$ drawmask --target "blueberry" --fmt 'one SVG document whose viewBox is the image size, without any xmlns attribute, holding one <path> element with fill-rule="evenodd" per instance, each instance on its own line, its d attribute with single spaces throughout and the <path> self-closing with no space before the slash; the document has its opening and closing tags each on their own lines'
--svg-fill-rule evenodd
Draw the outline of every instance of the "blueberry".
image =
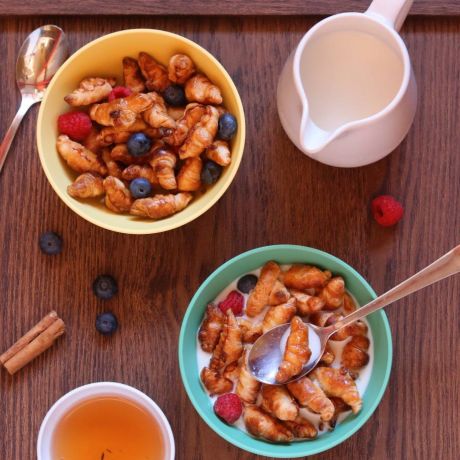
<svg viewBox="0 0 460 460">
<path fill-rule="evenodd" d="M 242 277 L 238 280 L 237 285 L 238 290 L 242 292 L 247 294 L 252 290 L 254 289 L 258 280 L 258 277 L 252 274 L 247 274 Z"/>
<path fill-rule="evenodd" d="M 137 199 L 140 198 L 145 198 L 151 195 L 152 190 L 152 186 L 148 180 L 144 178 L 137 178 L 132 180 L 129 186 L 130 191 L 133 197 Z"/>
<path fill-rule="evenodd" d="M 235 134 L 237 130 L 237 120 L 231 113 L 225 113 L 220 116 L 218 124 L 218 130 L 217 137 L 224 140 L 230 140 Z"/>
<path fill-rule="evenodd" d="M 181 86 L 176 85 L 172 85 L 167 87 L 163 93 L 163 97 L 165 101 L 168 105 L 176 107 L 185 106 L 187 103 L 187 101 L 184 90 Z"/>
<path fill-rule="evenodd" d="M 94 281 L 92 286 L 94 294 L 99 298 L 106 300 L 111 299 L 118 291 L 118 286 L 116 280 L 112 276 L 108 275 L 99 275 Z"/>
<path fill-rule="evenodd" d="M 152 145 L 151 139 L 142 132 L 138 132 L 131 135 L 127 142 L 127 146 L 129 153 L 133 156 L 137 157 L 145 155 L 149 152 Z"/>
<path fill-rule="evenodd" d="M 116 317 L 113 313 L 109 312 L 105 312 L 98 315 L 96 319 L 96 327 L 97 331 L 104 335 L 111 335 L 117 330 L 118 326 L 118 322 Z"/>
<path fill-rule="evenodd" d="M 56 255 L 62 252 L 62 239 L 57 233 L 53 232 L 45 232 L 40 236 L 39 241 L 39 245 L 42 252 L 48 255 Z"/>
<path fill-rule="evenodd" d="M 222 167 L 216 163 L 210 160 L 207 160 L 204 165 L 201 174 L 201 179 L 204 184 L 210 185 L 214 183 L 218 180 L 220 176 L 222 171 Z"/>
</svg>

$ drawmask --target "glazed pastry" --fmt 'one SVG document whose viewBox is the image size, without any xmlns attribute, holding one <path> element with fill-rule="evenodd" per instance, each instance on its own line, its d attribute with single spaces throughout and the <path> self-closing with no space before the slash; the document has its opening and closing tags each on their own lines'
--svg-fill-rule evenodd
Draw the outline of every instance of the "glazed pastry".
<svg viewBox="0 0 460 460">
<path fill-rule="evenodd" d="M 219 374 L 217 371 L 204 367 L 200 374 L 201 381 L 209 392 L 211 396 L 223 394 L 232 391 L 233 386 L 233 382 Z"/>
<path fill-rule="evenodd" d="M 268 305 L 273 306 L 279 305 L 288 301 L 291 295 L 284 285 L 280 281 L 276 281 L 270 294 L 268 300 Z"/>
<path fill-rule="evenodd" d="M 297 312 L 300 316 L 305 316 L 320 310 L 324 307 L 325 303 L 320 297 L 310 295 L 298 290 L 291 289 L 291 294 L 296 298 L 296 302 Z"/>
<path fill-rule="evenodd" d="M 332 396 L 340 398 L 351 407 L 354 414 L 358 413 L 361 409 L 362 405 L 362 401 L 354 381 L 347 373 L 339 369 L 327 367 L 318 367 L 311 374 L 317 379 L 322 389 L 328 396 Z"/>
<path fill-rule="evenodd" d="M 363 367 L 368 364 L 369 360 L 369 355 L 367 352 L 370 346 L 370 342 L 368 338 L 362 335 L 357 335 L 352 337 L 345 345 L 343 349 L 341 363 L 346 369 L 354 370 L 359 369 Z"/>
<path fill-rule="evenodd" d="M 229 165 L 231 162 L 231 152 L 229 146 L 227 142 L 222 140 L 216 140 L 207 148 L 205 154 L 207 158 L 224 167 Z"/>
<path fill-rule="evenodd" d="M 234 362 L 226 366 L 226 367 L 223 373 L 223 377 L 230 380 L 234 383 L 238 381 L 238 377 L 240 372 L 239 362 Z"/>
<path fill-rule="evenodd" d="M 271 414 L 280 420 L 295 420 L 299 413 L 299 408 L 290 394 L 284 386 L 276 385 L 268 385 L 264 384 L 261 391 L 262 399 L 261 407 L 267 412 Z"/>
<path fill-rule="evenodd" d="M 168 76 L 171 81 L 178 84 L 184 84 L 196 71 L 194 64 L 190 57 L 184 54 L 174 54 L 170 59 L 168 65 Z"/>
<path fill-rule="evenodd" d="M 185 92 L 187 100 L 192 101 L 198 102 L 204 104 L 213 104 L 218 105 L 222 103 L 222 98 L 221 93 L 218 87 L 211 82 L 205 75 L 201 74 L 197 74 L 186 82 L 185 87 Z"/>
<path fill-rule="evenodd" d="M 128 153 L 127 144 L 117 144 L 111 149 L 110 154 L 111 158 L 115 161 L 117 161 L 128 165 L 136 163 L 138 159 L 143 159 L 143 157 L 134 157 Z"/>
<path fill-rule="evenodd" d="M 333 363 L 335 359 L 335 355 L 328 341 L 326 344 L 324 352 L 320 359 L 319 363 L 323 363 L 325 365 L 329 365 Z"/>
<path fill-rule="evenodd" d="M 290 322 L 296 313 L 296 303 L 295 298 L 291 297 L 288 302 L 277 306 L 271 307 L 267 311 L 263 320 L 262 325 L 263 333 L 265 333 L 269 330 L 279 325 L 284 324 Z"/>
<path fill-rule="evenodd" d="M 288 442 L 293 440 L 294 436 L 291 430 L 281 422 L 258 407 L 253 405 L 249 405 L 244 408 L 244 421 L 248 432 L 257 437 L 263 438 L 269 441 L 276 442 Z"/>
<path fill-rule="evenodd" d="M 79 198 L 92 198 L 100 196 L 104 194 L 105 192 L 103 185 L 103 179 L 98 175 L 90 173 L 84 173 L 76 178 L 76 180 L 72 184 L 67 187 L 67 191 L 72 197 Z"/>
<path fill-rule="evenodd" d="M 218 343 L 221 331 L 225 320 L 225 316 L 219 308 L 210 302 L 207 307 L 204 319 L 201 325 L 199 332 L 198 337 L 202 350 L 209 353 L 212 353 Z"/>
<path fill-rule="evenodd" d="M 158 184 L 158 179 L 152 167 L 148 165 L 137 165 L 133 164 L 125 168 L 122 172 L 122 178 L 125 180 L 130 181 L 137 178 L 144 178 L 148 180 L 152 185 Z"/>
<path fill-rule="evenodd" d="M 168 77 L 168 73 L 165 67 L 157 62 L 152 56 L 145 52 L 139 52 L 138 63 L 142 73 L 146 80 L 146 86 L 149 91 L 157 91 L 161 92 L 165 90 L 170 84 Z"/>
<path fill-rule="evenodd" d="M 246 312 L 249 317 L 253 317 L 258 315 L 268 303 L 269 296 L 277 280 L 278 276 L 281 271 L 279 265 L 272 261 L 265 264 L 261 271 L 259 278 L 255 287 L 251 292 L 247 301 Z"/>
<path fill-rule="evenodd" d="M 187 158 L 184 163 L 179 172 L 177 178 L 177 186 L 179 191 L 198 191 L 201 187 L 201 179 L 202 163 L 201 158 L 198 157 L 194 158 Z"/>
<path fill-rule="evenodd" d="M 89 150 L 95 154 L 99 154 L 103 147 L 107 147 L 111 142 L 106 143 L 101 136 L 100 132 L 94 125 L 91 129 L 90 134 L 82 141 L 82 145 Z"/>
<path fill-rule="evenodd" d="M 167 108 L 167 112 L 170 117 L 175 121 L 177 121 L 181 119 L 184 115 L 185 111 L 185 107 L 180 107 L 168 106 Z"/>
<path fill-rule="evenodd" d="M 68 95 L 63 98 L 70 106 L 80 106 L 89 105 L 100 101 L 106 98 L 110 93 L 116 82 L 115 78 L 100 78 L 93 77 L 89 78 L 86 78 L 81 81 L 78 88 Z"/>
<path fill-rule="evenodd" d="M 206 106 L 204 115 L 203 115 L 198 123 L 192 128 L 190 130 L 183 144 L 179 149 L 179 155 L 181 159 L 199 156 L 205 149 L 211 145 L 217 132 L 218 126 L 218 120 L 219 118 L 217 110 L 212 106 Z"/>
<path fill-rule="evenodd" d="M 192 199 L 194 197 L 189 193 L 179 193 L 175 195 L 173 194 L 163 195 L 159 194 L 149 198 L 137 199 L 133 204 L 130 210 L 130 214 L 142 217 L 148 217 L 154 219 L 160 219 L 174 214 L 180 211 L 186 207 Z"/>
<path fill-rule="evenodd" d="M 358 320 L 339 330 L 331 336 L 330 340 L 335 341 L 341 341 L 346 339 L 352 336 L 366 336 L 368 329 L 367 325 L 361 320 Z M 343 317 L 342 315 L 332 317 L 335 319 L 331 323 L 337 321 Z"/>
<path fill-rule="evenodd" d="M 164 137 L 164 141 L 169 144 L 174 146 L 178 146 L 182 145 L 186 138 L 191 128 L 195 126 L 201 119 L 205 113 L 206 108 L 202 105 L 196 103 L 192 103 L 187 105 L 184 112 L 182 117 L 178 120 L 177 119 L 176 128 L 172 132 L 172 133 Z"/>
<path fill-rule="evenodd" d="M 99 138 L 101 142 L 107 145 L 114 143 L 123 143 L 127 141 L 132 134 L 136 132 L 145 130 L 148 126 L 142 118 L 138 117 L 133 124 L 127 127 L 117 127 L 111 126 L 102 128 L 100 132 Z"/>
<path fill-rule="evenodd" d="M 276 375 L 276 381 L 279 383 L 283 383 L 300 373 L 303 367 L 308 361 L 311 355 L 311 351 L 309 347 L 309 336 L 308 327 L 297 315 L 291 321 L 291 329 L 287 340 L 283 358 Z"/>
<path fill-rule="evenodd" d="M 158 93 L 154 92 L 147 93 L 151 98 L 153 102 L 153 105 L 143 113 L 143 118 L 151 127 L 156 128 L 167 128 L 172 129 L 176 127 L 176 122 L 172 119 L 168 113 L 164 100 Z"/>
<path fill-rule="evenodd" d="M 343 303 L 345 291 L 345 284 L 343 278 L 339 276 L 330 279 L 329 281 L 319 294 L 319 297 L 324 300 L 325 304 L 324 308 L 328 310 L 334 310 L 340 307 Z"/>
<path fill-rule="evenodd" d="M 329 422 L 329 425 L 333 428 L 335 427 L 338 418 L 341 413 L 347 412 L 351 410 L 350 406 L 347 405 L 342 399 L 335 397 L 331 397 L 330 399 L 334 407 L 334 415 Z"/>
<path fill-rule="evenodd" d="M 291 421 L 284 421 L 285 425 L 291 430 L 296 438 L 307 439 L 312 439 L 317 437 L 318 432 L 314 425 L 308 420 L 299 415 L 295 420 Z"/>
<path fill-rule="evenodd" d="M 169 150 L 165 148 L 160 148 L 154 154 L 150 163 L 158 180 L 159 183 L 163 189 L 169 190 L 173 190 L 177 188 L 177 183 L 174 169 L 176 165 L 177 161 L 176 155 Z"/>
<path fill-rule="evenodd" d="M 124 129 L 127 128 L 135 123 L 139 114 L 152 107 L 153 101 L 150 95 L 141 93 L 134 93 L 124 98 L 116 99 L 110 102 L 92 105 L 89 114 L 91 119 L 104 126 L 111 126 L 120 127 Z"/>
<path fill-rule="evenodd" d="M 107 167 L 108 175 L 111 176 L 121 179 L 122 175 L 122 169 L 118 163 L 114 160 L 113 160 L 109 150 L 108 148 L 104 148 L 102 152 L 102 159 Z"/>
<path fill-rule="evenodd" d="M 284 284 L 289 288 L 293 288 L 299 290 L 304 290 L 312 288 L 323 288 L 330 277 L 330 272 L 324 272 L 317 267 L 306 265 L 294 264 L 284 275 Z"/>
<path fill-rule="evenodd" d="M 236 388 L 236 393 L 240 398 L 244 402 L 250 404 L 254 404 L 257 399 L 261 385 L 261 383 L 252 376 L 247 367 L 247 350 L 245 350 L 240 360 L 239 373 L 238 378 L 238 382 Z"/>
<path fill-rule="evenodd" d="M 332 403 L 320 387 L 313 383 L 309 378 L 305 376 L 298 380 L 287 384 L 288 389 L 301 406 L 306 407 L 312 411 L 312 412 L 320 414 L 321 420 L 326 421 L 330 420 L 334 414 L 334 407 Z"/>
<path fill-rule="evenodd" d="M 346 292 L 345 291 L 343 302 L 343 311 L 345 315 L 347 315 L 355 311 L 357 307 L 352 297 Z"/>
<path fill-rule="evenodd" d="M 243 343 L 254 343 L 262 334 L 262 323 L 253 324 L 253 322 L 243 318 L 238 318 L 239 325 L 243 335 Z"/>
<path fill-rule="evenodd" d="M 105 201 L 105 205 L 111 210 L 117 213 L 128 212 L 131 207 L 132 202 L 132 198 L 129 190 L 122 181 L 115 177 L 109 176 L 104 179 L 103 185 L 106 192 Z"/>
<path fill-rule="evenodd" d="M 231 309 L 229 309 L 226 314 L 226 318 L 223 327 L 219 340 L 213 352 L 209 367 L 214 370 L 221 370 L 230 363 L 237 361 L 241 356 L 243 352 L 242 338 L 242 334 L 237 321 Z"/>
<path fill-rule="evenodd" d="M 132 92 L 143 92 L 145 89 L 145 85 L 140 68 L 137 61 L 130 57 L 125 57 L 122 61 L 125 87 L 129 88 Z"/>
<path fill-rule="evenodd" d="M 92 172 L 105 176 L 107 173 L 107 169 L 98 157 L 98 156 L 80 144 L 71 140 L 67 135 L 59 135 L 57 139 L 56 148 L 59 153 L 67 163 L 70 168 L 79 173 Z"/>
</svg>

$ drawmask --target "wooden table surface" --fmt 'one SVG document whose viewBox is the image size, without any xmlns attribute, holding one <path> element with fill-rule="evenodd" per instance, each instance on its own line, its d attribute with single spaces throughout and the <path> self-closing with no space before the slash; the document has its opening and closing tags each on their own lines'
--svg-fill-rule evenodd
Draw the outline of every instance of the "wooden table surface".
<svg viewBox="0 0 460 460">
<path fill-rule="evenodd" d="M 318 17 L 162 17 L 148 16 L 104 17 L 0 17 L 1 106 L 0 133 L 5 131 L 20 101 L 14 82 L 14 65 L 19 46 L 30 31 L 43 23 L 56 23 L 66 30 L 73 50 L 103 34 L 126 28 L 145 27 L 160 28 L 183 34 L 209 49 L 225 65 L 240 91 L 247 115 L 247 141 L 242 165 L 231 187 L 216 206 L 188 226 L 161 235 L 129 236 L 104 231 L 73 214 L 55 195 L 40 167 L 35 141 L 36 106 L 30 111 L 19 131 L 0 179 L 0 274 L 0 350 L 5 349 L 52 308 L 58 310 L 69 330 L 59 343 L 13 377 L 0 371 L 0 457 L 6 460 L 34 460 L 38 426 L 51 404 L 64 393 L 84 383 L 106 380 L 128 383 L 149 394 L 164 410 L 172 425 L 179 460 L 243 460 L 260 458 L 237 449 L 214 434 L 195 412 L 182 387 L 177 360 L 177 342 L 181 321 L 190 298 L 207 275 L 229 258 L 254 247 L 277 243 L 295 243 L 314 247 L 336 254 L 361 272 L 379 293 L 418 270 L 460 242 L 460 92 L 460 17 L 410 17 L 401 31 L 410 51 L 419 87 L 419 105 L 414 125 L 405 141 L 393 154 L 373 165 L 357 169 L 333 169 L 304 157 L 288 140 L 278 120 L 275 101 L 276 82 L 284 61 L 304 32 L 316 22 Z M 394 362 L 389 386 L 378 409 L 363 428 L 345 443 L 313 459 L 458 459 L 460 423 L 459 303 L 460 281 L 458 277 L 437 284 L 387 309 L 394 339 Z M 391 193 L 403 202 L 406 213 L 401 223 L 392 229 L 379 228 L 370 218 L 369 200 L 381 193 Z M 109 302 L 98 301 L 91 291 L 91 282 L 99 273 L 111 273 L 119 280 L 120 294 Z M 122 327 L 111 339 L 102 338 L 94 329 L 95 314 L 108 309 L 116 312 Z M 63 235 L 65 248 L 59 257 L 42 256 L 37 244 L 40 233 L 51 229 Z"/>
</svg>

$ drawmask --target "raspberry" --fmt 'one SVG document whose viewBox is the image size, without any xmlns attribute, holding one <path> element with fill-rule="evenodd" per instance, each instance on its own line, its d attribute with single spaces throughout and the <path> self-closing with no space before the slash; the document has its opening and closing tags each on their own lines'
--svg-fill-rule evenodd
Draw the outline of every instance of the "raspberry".
<svg viewBox="0 0 460 460">
<path fill-rule="evenodd" d="M 112 89 L 108 96 L 108 101 L 110 102 L 114 100 L 114 99 L 126 97 L 132 94 L 132 90 L 126 87 L 121 86 L 117 86 Z"/>
<path fill-rule="evenodd" d="M 72 139 L 76 141 L 81 141 L 85 139 L 90 133 L 92 128 L 92 123 L 90 118 L 88 114 L 84 112 L 70 112 L 63 114 L 58 117 L 58 127 L 59 133 L 67 135 Z"/>
<path fill-rule="evenodd" d="M 235 290 L 228 294 L 225 300 L 221 301 L 218 305 L 222 312 L 226 313 L 228 309 L 232 309 L 234 315 L 241 315 L 243 311 L 244 303 L 244 296 Z"/>
<path fill-rule="evenodd" d="M 238 420 L 242 413 L 242 404 L 239 397 L 233 393 L 228 393 L 218 397 L 214 405 L 214 412 L 222 419 L 228 424 L 232 424 Z"/>
<path fill-rule="evenodd" d="M 402 204 L 398 202 L 395 198 L 389 195 L 382 195 L 374 199 L 371 204 L 371 208 L 373 216 L 379 225 L 386 227 L 392 226 L 399 222 L 403 216 L 404 210 Z"/>
</svg>

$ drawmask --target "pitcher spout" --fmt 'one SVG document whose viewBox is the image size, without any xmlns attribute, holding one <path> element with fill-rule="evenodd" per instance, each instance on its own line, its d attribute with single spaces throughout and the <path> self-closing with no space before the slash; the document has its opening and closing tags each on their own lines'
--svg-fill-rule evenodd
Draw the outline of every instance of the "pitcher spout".
<svg viewBox="0 0 460 460">
<path fill-rule="evenodd" d="M 302 149 L 306 151 L 310 154 L 314 154 L 320 152 L 335 136 L 335 132 L 326 131 L 320 128 L 309 118 L 307 116 L 302 122 L 300 137 Z"/>
</svg>

